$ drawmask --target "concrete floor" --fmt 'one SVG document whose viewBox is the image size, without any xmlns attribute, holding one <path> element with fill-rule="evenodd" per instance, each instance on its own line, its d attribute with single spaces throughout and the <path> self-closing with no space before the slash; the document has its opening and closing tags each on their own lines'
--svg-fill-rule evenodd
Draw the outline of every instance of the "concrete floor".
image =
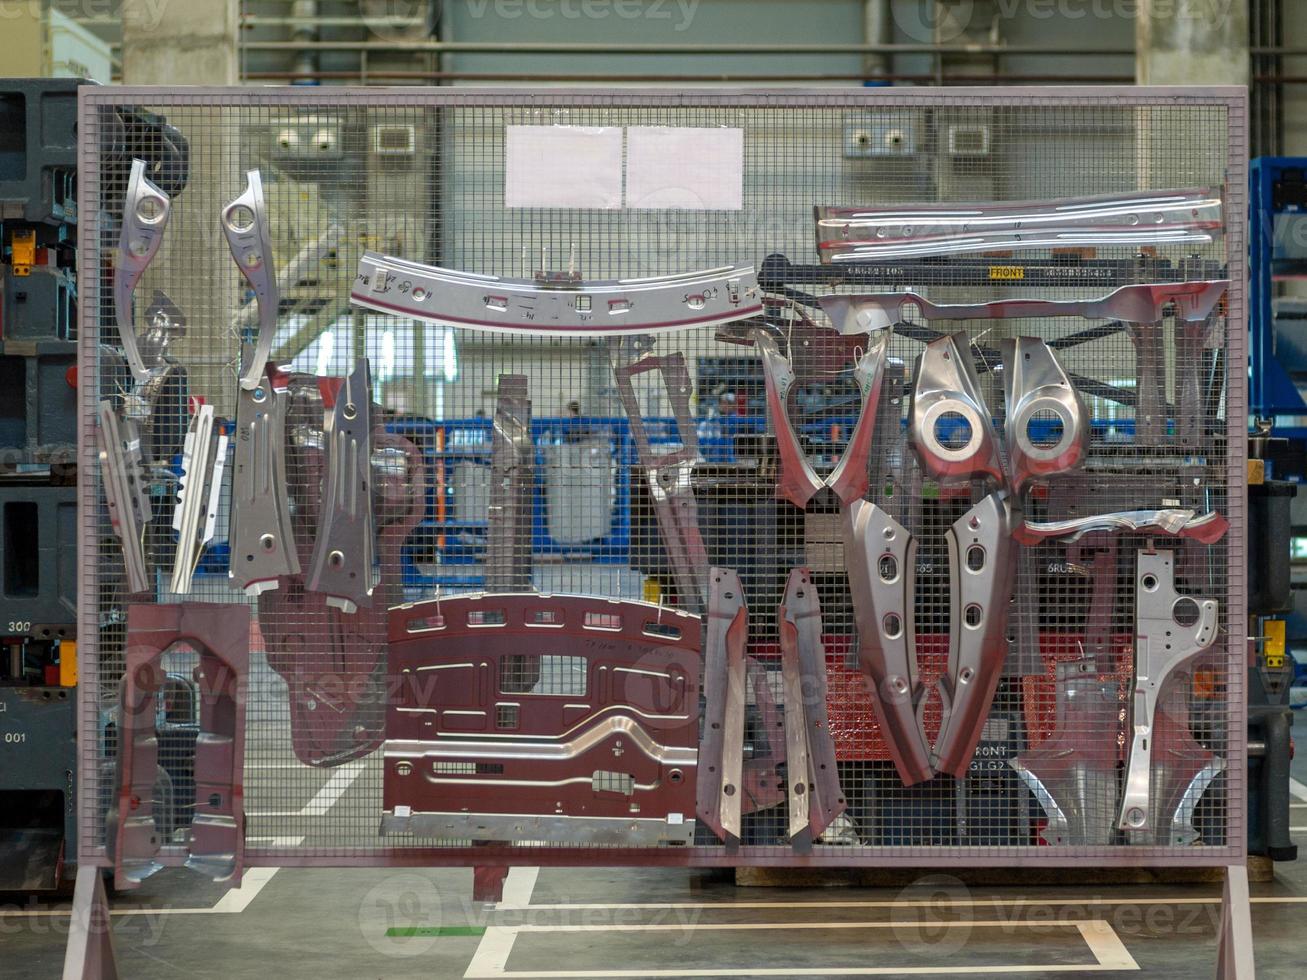
<svg viewBox="0 0 1307 980">
<path fill-rule="evenodd" d="M 544 870 L 515 869 L 499 907 L 472 904 L 470 870 L 251 870 L 242 889 L 226 893 L 186 871 L 162 871 L 139 890 L 116 900 L 114 922 L 120 973 L 125 978 L 313 978 L 672 977 L 807 977 L 989 974 L 1027 977 L 1136 975 L 1189 979 L 1213 974 L 1220 889 L 1217 885 L 1025 888 L 966 887 L 948 875 L 928 875 L 906 889 L 741 889 L 719 876 L 684 870 Z M 1253 920 L 1259 978 L 1301 978 L 1307 971 L 1299 937 L 1307 900 L 1307 849 L 1302 863 L 1278 865 L 1275 883 L 1253 886 Z M 30 902 L 0 895 L 0 980 L 61 976 L 67 902 Z M 1298 784 L 1292 822 L 1307 845 L 1307 756 L 1294 764 Z"/>
</svg>

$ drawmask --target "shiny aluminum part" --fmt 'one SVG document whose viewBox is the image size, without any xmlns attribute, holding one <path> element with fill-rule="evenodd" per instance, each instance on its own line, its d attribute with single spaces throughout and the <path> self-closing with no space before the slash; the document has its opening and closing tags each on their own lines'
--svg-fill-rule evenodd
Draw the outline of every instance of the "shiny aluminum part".
<svg viewBox="0 0 1307 980">
<path fill-rule="evenodd" d="M 1134 678 L 1130 709 L 1130 743 L 1118 828 L 1132 832 L 1154 830 L 1150 793 L 1155 752 L 1159 764 L 1165 761 L 1154 735 L 1155 717 L 1166 683 L 1216 641 L 1218 628 L 1218 602 L 1213 599 L 1195 599 L 1177 594 L 1174 582 L 1174 551 L 1139 551 L 1136 587 L 1136 633 Z"/>
<path fill-rule="evenodd" d="M 815 207 L 817 248 L 823 264 L 976 252 L 1009 251 L 1041 248 L 1139 246 L 1211 243 L 1223 230 L 1222 200 L 1216 190 L 1203 188 L 1141 192 L 1136 194 L 1073 198 L 1051 201 L 960 203 L 865 208 Z"/>
<path fill-rule="evenodd" d="M 285 467 L 285 428 L 287 392 L 276 389 L 267 378 L 253 389 L 242 388 L 238 393 L 232 491 L 229 577 L 234 586 L 252 597 L 279 586 L 279 578 L 301 572 L 290 517 L 289 493 Z"/>
<path fill-rule="evenodd" d="M 1157 447 L 1166 442 L 1168 419 L 1166 368 L 1167 357 L 1163 322 L 1129 323 L 1127 333 L 1135 348 L 1135 396 L 1134 417 L 1135 421 L 1134 442 L 1141 447 Z"/>
<path fill-rule="evenodd" d="M 128 366 L 135 381 L 139 384 L 145 383 L 162 362 L 156 358 L 147 363 L 137 334 L 134 313 L 134 292 L 143 274 L 158 252 L 170 214 L 170 198 L 145 176 L 146 162 L 133 159 L 124 204 L 121 233 L 114 274 L 114 300 L 119 334 Z"/>
<path fill-rule="evenodd" d="M 923 321 L 1036 318 L 1074 316 L 1089 319 L 1110 319 L 1133 323 L 1160 321 L 1168 309 L 1174 309 L 1177 317 L 1185 321 L 1203 321 L 1211 314 L 1229 286 L 1228 279 L 1171 283 L 1141 284 L 1123 286 L 1098 299 L 1080 300 L 1006 299 L 974 304 L 938 304 L 911 290 L 891 293 L 820 296 L 819 301 L 841 335 L 852 335 L 890 328 L 907 321 L 906 311 L 912 307 Z"/>
<path fill-rule="evenodd" d="M 371 383 L 368 359 L 362 358 L 343 383 L 325 423 L 326 472 L 323 484 L 323 499 L 306 590 L 325 594 L 327 604 L 349 615 L 370 604 L 374 585 L 374 522 L 372 498 L 372 436 Z M 284 433 L 284 410 L 279 419 Z M 284 406 L 286 394 L 279 395 Z"/>
<path fill-rule="evenodd" d="M 151 591 L 150 571 L 144 545 L 145 526 L 152 521 L 152 506 L 142 467 L 141 441 L 135 423 L 119 419 L 112 402 L 106 399 L 99 402 L 98 453 L 110 521 L 122 548 L 128 593 L 135 594 Z"/>
<path fill-rule="evenodd" d="M 1091 423 L 1086 406 L 1047 344 L 1037 337 L 1018 337 L 1001 340 L 1006 416 L 1005 430 L 1012 487 L 1019 500 L 1032 481 L 1062 474 L 1080 466 L 1089 450 Z M 1044 419 L 1050 424 L 1051 438 L 1039 443 L 1031 434 L 1032 425 L 1039 426 Z"/>
<path fill-rule="evenodd" d="M 777 495 L 802 509 L 825 485 L 810 464 L 788 414 L 787 404 L 789 393 L 796 379 L 790 361 L 781 354 L 774 337 L 760 328 L 752 333 L 755 348 L 761 357 L 764 373 L 768 414 L 775 437 L 779 461 Z"/>
<path fill-rule="evenodd" d="M 947 534 L 951 580 L 949 655 L 947 674 L 939 681 L 943 715 L 931 760 L 936 771 L 965 778 L 979 742 L 1004 665 L 1008 647 L 1006 629 L 1016 563 L 1016 547 L 1011 541 L 1012 511 L 1007 493 L 1000 491 L 984 498 L 953 524 Z"/>
<path fill-rule="evenodd" d="M 1053 731 L 1041 743 L 1008 762 L 1039 802 L 1048 819 L 1041 838 L 1051 846 L 1104 846 L 1114 842 L 1118 787 L 1118 767 L 1121 706 L 1118 683 L 1114 675 L 1100 676 L 1090 660 L 1058 663 L 1056 681 L 1056 717 Z"/>
<path fill-rule="evenodd" d="M 857 421 L 838 463 L 825 480 L 842 504 L 847 505 L 864 497 L 870 485 L 869 464 L 889 343 L 893 331 L 885 330 L 867 337 L 867 348 L 855 365 L 854 378 L 862 395 Z"/>
<path fill-rule="evenodd" d="M 909 410 L 908 434 L 927 476 L 945 481 L 960 482 L 984 477 L 1000 482 L 1004 479 L 991 415 L 985 403 L 971 357 L 971 346 L 966 333 L 960 332 L 953 335 L 941 337 L 928 344 L 918 360 L 916 381 Z M 948 445 L 940 437 L 938 426 L 949 421 L 952 416 L 967 441 L 959 446 Z"/>
<path fill-rule="evenodd" d="M 322 278 L 322 272 L 317 267 L 336 250 L 345 233 L 342 227 L 333 223 L 315 240 L 304 245 L 296 255 L 277 272 L 275 281 L 278 292 L 282 294 L 288 293 L 304 282 Z M 262 314 L 262 305 L 256 301 L 244 303 L 232 320 L 232 328 L 238 337 L 258 325 Z M 334 270 L 329 278 L 335 278 Z"/>
<path fill-rule="evenodd" d="M 681 606 L 692 612 L 699 613 L 704 609 L 708 591 L 708 558 L 699 523 L 697 502 L 693 490 L 693 472 L 698 459 L 697 433 L 690 403 L 693 384 L 684 355 L 678 352 L 667 356 L 646 356 L 630 364 L 614 363 L 614 375 L 619 396 L 628 419 L 639 462 L 645 473 L 663 541 L 674 576 Z M 633 383 L 633 377 L 653 371 L 659 372 L 675 420 L 679 446 L 664 452 L 655 451 L 649 438 Z M 615 361 L 622 359 L 620 344 L 614 343 L 612 350 Z"/>
<path fill-rule="evenodd" d="M 858 659 L 883 740 L 904 785 L 913 785 L 930 779 L 934 775 L 921 713 L 923 690 L 916 675 L 914 617 L 917 542 L 900 524 L 873 503 L 858 500 L 842 511 L 844 554 L 858 636 Z"/>
<path fill-rule="evenodd" d="M 495 414 L 493 421 L 490 496 L 488 515 L 487 552 L 485 562 L 487 590 L 497 592 L 524 592 L 532 589 L 532 532 L 535 450 L 531 434 L 531 405 L 528 379 L 525 375 L 505 374 L 498 377 Z"/>
<path fill-rule="evenodd" d="M 198 407 L 190 422 L 184 441 L 178 494 L 171 528 L 178 533 L 178 543 L 169 588 L 174 595 L 190 593 L 194 573 L 204 549 L 214 538 L 229 439 L 216 428 L 214 410 L 211 405 L 203 404 Z"/>
<path fill-rule="evenodd" d="M 698 819 L 729 847 L 738 845 L 742 835 L 743 753 L 747 674 L 748 614 L 739 577 L 733 570 L 713 567 L 709 575 L 710 592 L 705 625 L 703 691 L 705 705 L 698 761 L 697 808 Z"/>
<path fill-rule="evenodd" d="M 839 780 L 834 745 L 829 726 L 826 701 L 827 684 L 825 651 L 822 639 L 821 609 L 817 591 L 808 568 L 797 568 L 790 573 L 782 603 L 777 612 L 785 704 L 786 764 L 789 798 L 788 836 L 796 852 L 809 853 L 812 843 L 846 810 L 846 804 Z"/>
<path fill-rule="evenodd" d="M 545 282 L 476 274 L 426 265 L 366 251 L 361 259 L 350 300 L 354 305 L 435 324 L 533 335 L 576 336 L 609 336 L 659 332 L 726 323 L 762 313 L 761 292 L 753 266 L 738 265 L 666 276 L 624 280 L 581 281 L 573 279 Z"/>
<path fill-rule="evenodd" d="M 278 325 L 280 295 L 260 171 L 256 169 L 247 172 L 247 185 L 245 191 L 223 209 L 220 222 L 232 257 L 254 293 L 258 311 L 258 331 L 252 354 L 243 364 L 239 381 L 242 389 L 250 392 L 261 385 Z"/>
<path fill-rule="evenodd" d="M 571 845 L 633 848 L 675 845 L 688 846 L 693 843 L 695 824 L 693 819 L 630 817 L 587 817 L 559 815 L 413 811 L 409 808 L 398 807 L 382 812 L 380 835 L 401 834 L 425 839 L 446 840 L 479 840 L 521 843 L 534 841 Z"/>
<path fill-rule="evenodd" d="M 1019 543 L 1031 545 L 1054 539 L 1074 542 L 1091 533 L 1126 533 L 1157 534 L 1192 539 L 1203 544 L 1214 544 L 1224 536 L 1229 526 L 1228 522 L 1220 513 L 1212 512 L 1201 515 L 1190 509 L 1171 508 L 1105 514 L 1068 520 L 1049 522 L 1021 521 L 1016 526 L 1012 535 Z"/>
</svg>

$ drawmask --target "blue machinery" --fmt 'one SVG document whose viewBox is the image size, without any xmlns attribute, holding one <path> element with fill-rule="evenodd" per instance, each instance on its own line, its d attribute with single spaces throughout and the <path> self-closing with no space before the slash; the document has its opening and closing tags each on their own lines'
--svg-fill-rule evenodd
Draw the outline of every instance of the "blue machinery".
<svg viewBox="0 0 1307 980">
<path fill-rule="evenodd" d="M 1275 282 L 1293 278 L 1307 278 L 1307 158 L 1262 157 L 1251 162 L 1249 259 L 1250 305 L 1250 410 L 1254 416 L 1272 420 L 1276 436 L 1307 440 L 1307 403 L 1302 394 L 1307 388 L 1307 301 L 1275 300 Z"/>
</svg>

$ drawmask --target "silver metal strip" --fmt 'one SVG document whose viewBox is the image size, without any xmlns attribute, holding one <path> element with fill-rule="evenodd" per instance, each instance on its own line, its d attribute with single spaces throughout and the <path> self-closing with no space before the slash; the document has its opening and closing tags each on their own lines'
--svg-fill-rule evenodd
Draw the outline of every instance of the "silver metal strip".
<svg viewBox="0 0 1307 980">
<path fill-rule="evenodd" d="M 234 586 L 252 597 L 279 586 L 279 577 L 299 574 L 300 566 L 291 524 L 285 466 L 285 432 L 287 393 L 276 389 L 267 379 L 253 389 L 242 388 L 238 394 L 232 494 L 230 541 L 231 554 L 229 576 Z"/>
<path fill-rule="evenodd" d="M 120 339 L 133 378 L 139 384 L 147 383 L 158 363 L 145 364 L 136 332 L 134 313 L 134 295 L 137 284 L 159 250 L 170 214 L 170 198 L 145 176 L 146 162 L 133 159 L 124 204 L 120 241 L 114 274 L 114 301 Z"/>
<path fill-rule="evenodd" d="M 242 390 L 253 390 L 261 384 L 278 324 L 280 296 L 260 171 L 256 169 L 247 172 L 247 189 L 222 210 L 221 225 L 232 257 L 254 293 L 258 309 L 258 334 L 252 354 L 243 364 L 239 381 Z"/>
<path fill-rule="evenodd" d="M 99 459 L 110 520 L 122 548 L 128 592 L 134 594 L 153 590 L 144 545 L 145 526 L 152 521 L 152 507 L 142 468 L 142 449 L 139 435 L 134 422 L 119 419 L 112 402 L 106 399 L 99 403 Z"/>
</svg>

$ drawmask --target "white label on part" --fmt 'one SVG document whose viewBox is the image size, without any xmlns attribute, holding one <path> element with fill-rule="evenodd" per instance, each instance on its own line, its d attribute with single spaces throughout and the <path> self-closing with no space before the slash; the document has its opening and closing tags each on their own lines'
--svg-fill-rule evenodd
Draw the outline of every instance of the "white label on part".
<svg viewBox="0 0 1307 980">
<path fill-rule="evenodd" d="M 738 128 L 629 127 L 628 131 L 626 207 L 640 209 L 743 210 L 743 130 Z"/>
<path fill-rule="evenodd" d="M 622 205 L 622 131 L 620 127 L 507 126 L 505 145 L 505 206 L 509 208 L 532 208 L 555 207 L 601 209 L 620 209 Z"/>
</svg>

